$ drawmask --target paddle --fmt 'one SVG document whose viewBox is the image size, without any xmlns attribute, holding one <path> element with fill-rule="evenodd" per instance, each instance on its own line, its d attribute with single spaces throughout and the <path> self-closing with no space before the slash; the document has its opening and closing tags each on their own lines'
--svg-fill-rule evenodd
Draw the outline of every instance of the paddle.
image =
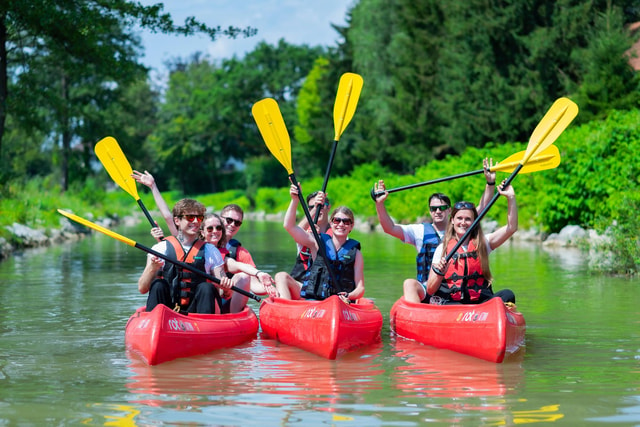
<svg viewBox="0 0 640 427">
<path fill-rule="evenodd" d="M 144 205 L 137 192 L 136 182 L 131 176 L 133 172 L 129 162 L 120 147 L 117 141 L 112 137 L 105 137 L 97 143 L 94 149 L 97 156 L 113 180 L 117 184 L 135 199 L 153 228 L 158 227 L 157 223 L 153 220 L 149 212 Z"/>
<path fill-rule="evenodd" d="M 292 165 L 290 138 L 283 118 L 276 101 L 272 98 L 266 98 L 255 103 L 252 107 L 252 113 L 255 121 L 268 149 L 287 171 L 290 181 L 297 187 L 299 200 L 311 229 L 315 240 L 319 248 L 318 255 L 325 259 L 331 278 L 333 285 L 338 285 L 334 274 L 326 255 L 326 248 L 323 241 L 320 237 L 316 227 L 312 225 L 313 221 L 303 196 L 299 183 L 296 178 Z"/>
<path fill-rule="evenodd" d="M 554 145 L 550 146 L 530 159 L 525 166 L 521 169 L 519 173 L 528 173 L 551 169 L 555 168 L 560 164 L 561 158 L 558 148 Z M 460 174 L 408 185 L 386 190 L 386 192 L 391 193 L 419 187 L 438 183 L 465 177 L 483 173 L 484 169 L 481 169 Z M 510 156 L 501 162 L 490 168 L 491 172 L 507 172 L 511 173 L 519 165 L 525 154 L 525 151 L 521 151 Z M 373 187 L 370 194 L 374 201 L 385 192 L 382 191 L 376 192 Z"/>
<path fill-rule="evenodd" d="M 516 176 L 530 160 L 535 155 L 542 152 L 552 144 L 577 115 L 578 111 L 578 106 L 572 101 L 565 97 L 557 99 L 536 127 L 530 138 L 524 157 L 506 180 L 503 188 L 508 187 Z M 460 247 L 466 240 L 499 197 L 500 193 L 496 193 L 490 201 L 482 211 L 448 254 L 445 259 L 445 263 L 450 261 Z"/>
<path fill-rule="evenodd" d="M 58 209 L 57 211 L 64 216 L 78 223 L 107 235 L 128 245 L 142 250 L 148 253 L 156 256 L 199 275 L 209 280 L 219 284 L 220 280 L 214 276 L 208 274 L 196 268 L 189 264 L 173 259 L 168 256 L 140 244 L 128 238 L 103 227 L 71 213 Z M 231 289 L 236 292 L 260 302 L 262 300 L 256 295 L 234 286 L 232 286 Z"/>
<path fill-rule="evenodd" d="M 328 182 L 339 140 L 344 130 L 348 125 L 354 115 L 359 98 L 363 85 L 363 79 L 360 75 L 353 73 L 344 73 L 340 79 L 334 106 L 334 110 L 333 114 L 335 134 L 332 149 L 328 163 L 321 191 L 326 192 Z M 314 219 L 314 223 L 317 223 L 319 217 L 321 205 L 317 205 Z"/>
</svg>

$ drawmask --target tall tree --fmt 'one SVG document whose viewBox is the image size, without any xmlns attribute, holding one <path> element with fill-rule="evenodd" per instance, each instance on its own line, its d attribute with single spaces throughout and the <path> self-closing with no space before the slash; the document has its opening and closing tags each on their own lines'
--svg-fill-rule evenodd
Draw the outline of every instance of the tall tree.
<svg viewBox="0 0 640 427">
<path fill-rule="evenodd" d="M 622 8 L 611 6 L 604 11 L 596 15 L 594 26 L 588 30 L 586 39 L 587 47 L 574 51 L 573 56 L 581 76 L 581 83 L 572 91 L 575 102 L 580 106 L 580 122 L 585 122 L 606 117 L 614 110 L 627 110 L 637 108 L 640 100 L 640 76 L 631 66 L 628 53 L 633 40 L 629 36 L 629 28 L 624 24 Z"/>
<path fill-rule="evenodd" d="M 39 81 L 29 75 L 45 72 L 38 65 L 57 63 L 57 94 L 52 99 L 54 104 L 47 107 L 55 112 L 55 131 L 62 141 L 63 167 L 63 176 L 67 175 L 65 164 L 74 134 L 73 123 L 81 122 L 82 118 L 74 115 L 75 111 L 64 103 L 70 99 L 73 89 L 90 78 L 102 85 L 116 85 L 135 80 L 141 67 L 137 62 L 140 46 L 139 41 L 132 29 L 134 24 L 155 31 L 188 35 L 198 32 L 206 33 L 213 39 L 223 34 L 234 37 L 243 31 L 247 35 L 254 34 L 254 29 L 241 30 L 231 27 L 225 30 L 209 27 L 191 17 L 182 25 L 175 25 L 170 15 L 162 12 L 162 4 L 143 6 L 134 1 L 120 0 L 112 2 L 105 2 L 98 0 L 73 0 L 62 2 L 47 0 L 38 0 L 26 2 L 19 0 L 5 0 L 0 5 L 0 150 L 9 108 L 22 100 L 10 101 L 9 76 L 22 84 L 29 81 Z M 63 179 L 63 189 L 69 183 Z M 42 61 L 44 56 L 50 61 Z"/>
</svg>

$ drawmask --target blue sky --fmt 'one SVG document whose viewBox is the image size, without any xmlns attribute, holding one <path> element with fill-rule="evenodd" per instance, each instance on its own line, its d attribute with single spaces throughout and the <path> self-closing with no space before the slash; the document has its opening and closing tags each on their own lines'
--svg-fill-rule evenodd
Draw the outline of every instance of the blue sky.
<svg viewBox="0 0 640 427">
<path fill-rule="evenodd" d="M 274 45 L 281 37 L 291 44 L 335 45 L 339 36 L 330 24 L 344 25 L 347 11 L 357 0 L 164 0 L 164 11 L 170 13 L 176 23 L 182 23 L 186 17 L 193 16 L 211 26 L 219 25 L 223 28 L 231 25 L 243 28 L 249 26 L 259 29 L 255 37 L 231 39 L 222 37 L 213 42 L 204 36 L 199 35 L 184 37 L 160 35 L 147 32 L 141 33 L 142 41 L 145 48 L 143 63 L 153 68 L 156 76 L 161 78 L 166 72 L 163 62 L 171 58 L 177 57 L 188 58 L 193 52 L 201 51 L 215 59 L 230 58 L 235 54 L 239 57 L 252 50 L 258 42 L 263 40 Z M 141 4 L 148 5 L 160 2 L 156 0 L 141 0 Z"/>
</svg>

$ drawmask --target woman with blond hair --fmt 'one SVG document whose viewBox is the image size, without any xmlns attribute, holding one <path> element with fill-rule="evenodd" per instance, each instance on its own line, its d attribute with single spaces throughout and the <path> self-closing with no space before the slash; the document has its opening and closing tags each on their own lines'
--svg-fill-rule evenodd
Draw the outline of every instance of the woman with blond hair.
<svg viewBox="0 0 640 427">
<path fill-rule="evenodd" d="M 479 223 L 459 246 L 458 243 L 465 235 L 478 216 L 474 203 L 463 201 L 454 204 L 445 236 L 434 254 L 431 271 L 427 283 L 427 291 L 431 297 L 430 304 L 477 304 L 495 297 L 500 297 L 506 302 L 515 303 L 515 296 L 512 291 L 506 289 L 494 294 L 492 288 L 492 277 L 489 266 L 489 254 L 504 243 L 514 234 L 518 227 L 518 214 L 514 189 L 511 185 L 504 189 L 504 181 L 497 189 L 501 195 L 507 198 L 508 204 L 507 224 L 493 232 L 485 236 Z M 447 255 L 458 245 L 454 255 L 447 262 Z"/>
</svg>

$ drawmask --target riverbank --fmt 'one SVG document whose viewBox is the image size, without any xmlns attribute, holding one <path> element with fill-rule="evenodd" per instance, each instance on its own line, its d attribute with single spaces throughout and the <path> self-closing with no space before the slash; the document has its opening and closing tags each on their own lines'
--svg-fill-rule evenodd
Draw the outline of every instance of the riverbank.
<svg viewBox="0 0 640 427">
<path fill-rule="evenodd" d="M 88 228 L 62 217 L 61 216 L 59 228 L 35 229 L 22 224 L 16 223 L 4 227 L 10 236 L 9 240 L 0 236 L 0 262 L 18 252 L 31 249 L 46 247 L 67 242 L 79 240 L 89 235 L 92 231 Z M 110 218 L 94 219 L 92 214 L 84 214 L 84 218 L 104 227 L 109 228 L 120 224 L 129 225 L 134 225 L 140 222 L 144 217 L 141 218 L 136 215 L 129 216 L 122 218 Z"/>
<path fill-rule="evenodd" d="M 611 257 L 604 256 L 600 248 L 609 241 L 608 237 L 600 235 L 593 230 L 587 230 L 575 225 L 568 225 L 558 233 L 548 234 L 542 233 L 535 229 L 518 230 L 511 239 L 515 242 L 526 242 L 540 245 L 551 250 L 569 248 L 583 252 L 588 256 L 590 266 L 601 270 Z M 7 258 L 17 252 L 34 248 L 39 248 L 81 239 L 90 234 L 91 230 L 65 218 L 60 218 L 60 228 L 44 229 L 34 229 L 22 224 L 15 223 L 4 228 L 12 236 L 10 240 L 0 237 L 0 261 Z M 145 220 L 141 212 L 136 211 L 132 215 L 121 218 L 108 218 L 94 219 L 92 215 L 84 214 L 85 218 L 108 229 L 117 225 L 133 226 Z M 376 217 L 357 217 L 356 222 L 356 229 L 360 232 L 368 233 L 372 232 L 383 233 Z M 268 214 L 264 212 L 249 212 L 244 215 L 247 220 L 282 222 L 284 217 L 284 213 Z M 494 221 L 482 221 L 482 227 L 486 234 L 492 231 L 499 225 Z"/>
</svg>

